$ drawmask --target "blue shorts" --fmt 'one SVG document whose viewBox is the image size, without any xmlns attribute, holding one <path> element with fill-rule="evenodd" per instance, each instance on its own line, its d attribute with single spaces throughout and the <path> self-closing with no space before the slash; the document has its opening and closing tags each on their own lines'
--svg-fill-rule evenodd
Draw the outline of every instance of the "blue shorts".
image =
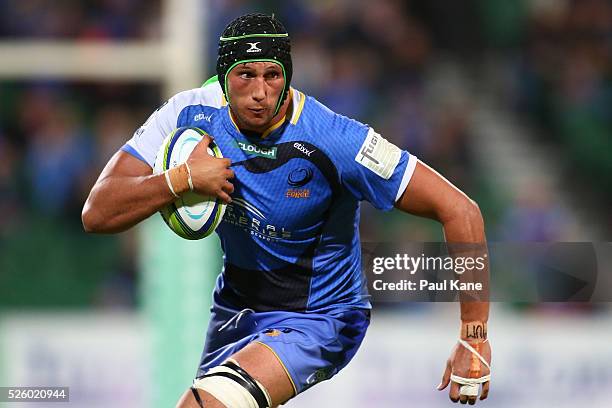
<svg viewBox="0 0 612 408">
<path fill-rule="evenodd" d="M 281 311 L 265 312 L 255 312 L 250 309 L 238 310 L 216 301 L 213 307 L 205 345 L 198 371 L 197 377 L 201 377 L 208 370 L 223 363 L 229 357 L 252 342 L 259 342 L 273 351 L 282 363 L 292 383 L 296 395 L 317 383 L 330 378 L 346 366 L 356 353 L 365 335 L 370 319 L 370 311 L 366 309 L 343 309 L 326 313 L 302 313 Z"/>
</svg>

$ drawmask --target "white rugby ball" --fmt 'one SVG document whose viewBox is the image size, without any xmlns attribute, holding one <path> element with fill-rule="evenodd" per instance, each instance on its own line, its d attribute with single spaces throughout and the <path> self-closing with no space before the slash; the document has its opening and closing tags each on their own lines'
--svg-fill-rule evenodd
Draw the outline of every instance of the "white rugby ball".
<svg viewBox="0 0 612 408">
<path fill-rule="evenodd" d="M 193 192 L 185 192 L 173 202 L 160 210 L 163 219 L 170 229 L 183 238 L 191 240 L 200 239 L 212 234 L 222 219 L 226 206 L 220 199 L 213 197 L 206 197 Z M 203 138 L 206 132 L 196 127 L 182 127 L 176 129 L 166 137 L 157 154 L 154 169 L 154 174 L 160 174 L 167 170 L 178 166 L 186 161 L 195 147 Z M 213 141 L 208 148 L 208 153 L 218 158 L 223 157 L 219 148 Z"/>
</svg>

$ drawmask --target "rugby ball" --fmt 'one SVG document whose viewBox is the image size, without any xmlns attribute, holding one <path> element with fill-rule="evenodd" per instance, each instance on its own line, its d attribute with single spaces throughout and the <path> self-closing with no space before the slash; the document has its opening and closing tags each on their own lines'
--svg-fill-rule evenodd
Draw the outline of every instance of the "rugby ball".
<svg viewBox="0 0 612 408">
<path fill-rule="evenodd" d="M 214 231 L 223 217 L 226 206 L 221 200 L 215 197 L 206 197 L 193 192 L 185 192 L 173 202 L 160 210 L 161 216 L 170 229 L 182 238 L 196 240 L 206 237 Z M 186 161 L 195 147 L 207 133 L 197 127 L 182 127 L 176 129 L 166 137 L 158 151 L 154 167 L 154 174 L 160 174 L 167 170 L 178 166 Z M 218 158 L 223 157 L 219 148 L 213 141 L 208 148 L 208 153 Z"/>
</svg>

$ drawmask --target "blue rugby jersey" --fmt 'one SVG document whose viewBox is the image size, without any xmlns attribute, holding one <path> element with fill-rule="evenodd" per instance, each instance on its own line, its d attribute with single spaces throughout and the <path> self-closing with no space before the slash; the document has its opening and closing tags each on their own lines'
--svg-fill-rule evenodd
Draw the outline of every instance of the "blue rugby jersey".
<svg viewBox="0 0 612 408">
<path fill-rule="evenodd" d="M 291 89 L 292 113 L 282 123 L 270 129 L 260 138 L 247 137 L 239 131 L 232 119 L 217 81 L 210 81 L 203 87 L 179 93 L 159 108 L 121 149 L 153 166 L 155 157 L 164 138 L 177 127 L 196 126 L 212 135 L 224 156 L 230 158 L 235 172 L 233 199 L 216 231 L 224 253 L 224 268 L 217 280 L 215 297 L 231 304 L 237 308 L 250 308 L 256 311 L 288 310 L 293 311 L 324 311 L 336 308 L 370 308 L 365 277 L 362 272 L 359 232 L 359 208 L 361 200 L 367 200 L 380 210 L 390 210 L 406 188 L 416 165 L 416 157 L 388 142 L 368 126 L 333 112 L 316 100 L 295 89 Z"/>
</svg>

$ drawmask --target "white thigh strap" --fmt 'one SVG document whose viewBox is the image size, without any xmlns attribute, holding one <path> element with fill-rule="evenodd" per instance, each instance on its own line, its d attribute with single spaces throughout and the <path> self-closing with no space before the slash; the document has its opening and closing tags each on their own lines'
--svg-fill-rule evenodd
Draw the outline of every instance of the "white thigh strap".
<svg viewBox="0 0 612 408">
<path fill-rule="evenodd" d="M 212 376 L 194 380 L 193 387 L 206 391 L 218 400 L 228 408 L 259 408 L 259 405 L 251 393 L 241 385 L 230 378 L 219 376 Z M 209 370 L 208 374 L 223 372 L 240 376 L 236 371 L 224 366 L 218 366 Z M 271 403 L 269 395 L 261 383 L 257 382 L 266 397 L 269 407 Z"/>
</svg>

